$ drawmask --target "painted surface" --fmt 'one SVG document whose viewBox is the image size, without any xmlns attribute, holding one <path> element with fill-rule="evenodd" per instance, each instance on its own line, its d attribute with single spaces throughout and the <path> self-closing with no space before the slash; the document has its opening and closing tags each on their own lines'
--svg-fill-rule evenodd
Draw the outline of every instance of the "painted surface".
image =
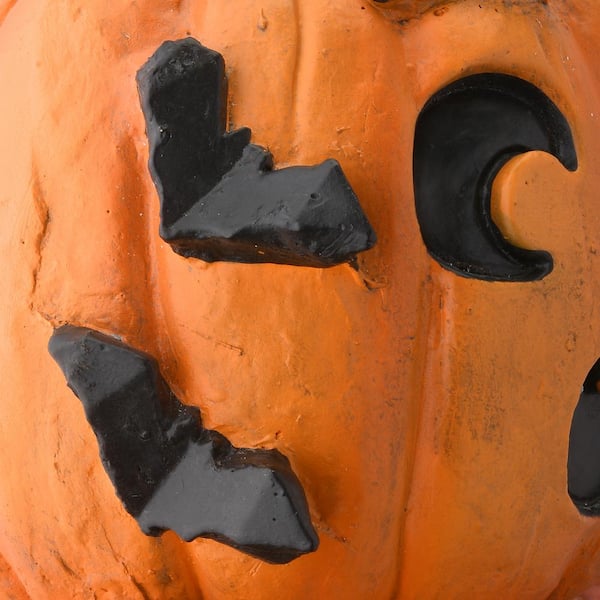
<svg viewBox="0 0 600 600">
<path fill-rule="evenodd" d="M 0 3 L 0 104 L 4 133 L 0 159 L 0 244 L 3 284 L 0 290 L 0 374 L 4 392 L 0 410 L 0 574 L 8 598 L 191 598 L 251 600 L 275 598 L 474 598 L 567 599 L 600 579 L 600 522 L 580 516 L 566 493 L 566 462 L 570 421 L 585 376 L 600 355 L 600 213 L 597 209 L 600 15 L 592 1 L 556 2 L 467 1 L 440 4 L 414 20 L 401 6 L 394 14 L 355 0 L 116 1 L 21 2 Z M 346 264 L 323 270 L 281 265 L 208 264 L 178 256 L 158 236 L 158 200 L 147 169 L 148 151 L 134 73 L 163 41 L 190 35 L 223 54 L 228 70 L 231 127 L 250 126 L 256 143 L 270 149 L 279 167 L 338 159 L 378 237 L 378 245 L 360 258 L 358 273 Z M 54 327 L 66 322 L 122 335 L 125 342 L 155 356 L 169 385 L 182 401 L 201 408 L 205 425 L 224 433 L 237 447 L 276 448 L 287 456 L 304 487 L 321 544 L 318 551 L 283 567 L 266 564 L 206 539 L 186 544 L 170 533 L 158 539 L 145 537 L 120 504 L 101 465 L 93 432 L 45 347 Z M 483 71 L 499 71 L 525 78 L 543 90 L 565 114 L 573 131 L 580 167 L 570 174 L 550 156 L 535 153 L 513 159 L 497 176 L 493 199 L 494 217 L 512 243 L 551 252 L 555 269 L 541 282 L 506 283 L 469 280 L 444 270 L 426 253 L 415 216 L 412 183 L 412 148 L 416 118 L 429 97 L 456 78 Z"/>
</svg>

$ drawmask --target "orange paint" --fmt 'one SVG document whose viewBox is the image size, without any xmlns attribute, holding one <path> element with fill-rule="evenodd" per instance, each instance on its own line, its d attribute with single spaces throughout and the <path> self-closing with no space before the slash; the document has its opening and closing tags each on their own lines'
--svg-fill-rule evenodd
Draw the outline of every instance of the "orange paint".
<svg viewBox="0 0 600 600">
<path fill-rule="evenodd" d="M 0 160 L 0 273 L 0 379 L 4 388 L 0 411 L 0 549 L 13 598 L 117 598 L 204 599 L 397 598 L 568 598 L 600 580 L 600 521 L 580 517 L 566 494 L 566 462 L 570 421 L 585 375 L 600 355 L 600 213 L 597 209 L 600 100 L 600 15 L 591 1 L 437 3 L 417 19 L 410 2 L 397 2 L 399 18 L 359 0 L 145 2 L 20 2 L 0 11 L 0 108 L 4 131 Z M 375 248 L 359 257 L 359 272 L 346 265 L 323 270 L 278 265 L 209 264 L 178 256 L 158 236 L 158 200 L 147 169 L 147 144 L 134 73 L 163 41 L 190 35 L 224 55 L 228 71 L 231 126 L 251 126 L 254 142 L 272 150 L 277 166 L 315 163 L 329 157 L 339 160 L 379 238 Z M 239 447 L 276 447 L 288 456 L 305 489 L 321 544 L 318 551 L 284 566 L 268 565 L 208 539 L 185 543 L 169 532 L 159 539 L 145 537 L 117 499 L 99 460 L 96 442 L 81 408 L 45 347 L 54 327 L 67 322 L 112 333 L 157 357 L 164 376 L 182 401 L 199 406 L 206 426 L 220 431 Z M 551 251 L 556 265 L 548 278 L 530 283 L 494 283 L 462 278 L 442 269 L 426 252 L 416 220 L 412 187 L 412 146 L 416 117 L 429 97 L 454 79 L 486 70 L 522 76 L 542 89 L 559 107 L 572 126 L 580 167 L 571 174 L 546 154 L 531 154 L 511 160 L 495 181 L 494 217 L 511 242 Z"/>
</svg>

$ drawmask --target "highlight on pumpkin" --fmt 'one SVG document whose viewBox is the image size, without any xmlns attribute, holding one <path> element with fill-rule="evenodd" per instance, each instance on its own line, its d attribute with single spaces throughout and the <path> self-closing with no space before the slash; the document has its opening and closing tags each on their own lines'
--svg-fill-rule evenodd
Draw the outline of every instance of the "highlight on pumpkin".
<svg viewBox="0 0 600 600">
<path fill-rule="evenodd" d="M 311 523 L 304 492 L 287 459 L 276 450 L 235 449 L 220 433 L 202 428 L 198 409 L 180 403 L 160 374 L 155 360 L 147 354 L 129 347 L 116 339 L 87 328 L 66 325 L 56 329 L 49 343 L 49 351 L 62 370 L 69 386 L 82 403 L 88 420 L 97 438 L 103 465 L 127 511 L 135 517 L 144 533 L 155 536 L 171 529 L 187 542 L 199 537 L 215 539 L 268 562 L 286 563 L 318 547 L 318 538 Z"/>
<path fill-rule="evenodd" d="M 578 403 L 573 414 L 569 438 L 569 447 L 567 468 L 569 496 L 582 515 L 589 516 L 600 516 L 600 360 L 598 360 L 589 372 L 584 382 Z"/>
<path fill-rule="evenodd" d="M 137 78 L 150 149 L 149 167 L 161 201 L 161 236 L 179 254 L 208 261 L 226 261 L 252 263 L 277 263 L 315 267 L 326 267 L 351 261 L 357 253 L 372 248 L 377 238 L 338 162 L 330 159 L 316 166 L 291 167 L 273 171 L 273 157 L 267 150 L 249 143 L 251 132 L 247 127 L 226 133 L 227 83 L 223 58 L 220 54 L 203 46 L 193 38 L 164 42 L 138 73 Z"/>
<path fill-rule="evenodd" d="M 538 150 L 550 153 L 569 171 L 577 169 L 577 157 L 570 126 L 556 105 L 538 88 L 523 79 L 501 73 L 482 73 L 461 79 L 443 88 L 428 101 L 420 113 L 416 126 L 413 159 L 413 173 L 416 210 L 422 237 L 430 255 L 442 266 L 462 276 L 495 281 L 531 281 L 541 279 L 550 273 L 553 267 L 552 255 L 543 250 L 531 250 L 517 247 L 506 241 L 491 217 L 491 193 L 494 179 L 502 167 L 517 154 Z"/>
</svg>

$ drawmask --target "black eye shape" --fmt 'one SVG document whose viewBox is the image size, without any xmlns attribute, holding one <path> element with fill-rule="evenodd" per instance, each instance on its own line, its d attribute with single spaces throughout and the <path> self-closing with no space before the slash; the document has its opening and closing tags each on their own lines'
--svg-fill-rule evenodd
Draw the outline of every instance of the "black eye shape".
<svg viewBox="0 0 600 600">
<path fill-rule="evenodd" d="M 542 91 L 527 81 L 506 74 L 484 73 L 463 78 L 447 86 L 434 95 L 422 109 L 416 125 L 413 160 L 413 173 L 416 210 L 422 237 L 431 256 L 444 267 L 462 276 L 495 281 L 533 281 L 545 277 L 553 268 L 552 256 L 547 252 L 522 249 L 508 243 L 492 220 L 490 204 L 492 183 L 499 170 L 513 157 L 524 152 L 539 150 L 551 153 L 570 171 L 577 169 L 577 157 L 569 124 L 557 107 Z"/>
<path fill-rule="evenodd" d="M 374 246 L 376 237 L 337 161 L 329 159 L 316 166 L 302 166 L 273 170 L 273 158 L 267 150 L 250 143 L 251 132 L 247 127 L 226 133 L 227 84 L 223 57 L 190 37 L 179 41 L 163 43 L 138 73 L 137 79 L 150 147 L 150 170 L 161 200 L 161 236 L 178 254 L 210 261 L 227 261 L 251 263 L 267 262 L 316 267 L 327 267 L 352 260 L 356 254 Z"/>
<path fill-rule="evenodd" d="M 568 477 L 568 492 L 573 502 L 582 515 L 589 516 L 600 516 L 600 360 L 598 360 L 589 372 L 583 385 L 579 400 L 573 415 L 570 432 L 567 469 Z"/>
</svg>

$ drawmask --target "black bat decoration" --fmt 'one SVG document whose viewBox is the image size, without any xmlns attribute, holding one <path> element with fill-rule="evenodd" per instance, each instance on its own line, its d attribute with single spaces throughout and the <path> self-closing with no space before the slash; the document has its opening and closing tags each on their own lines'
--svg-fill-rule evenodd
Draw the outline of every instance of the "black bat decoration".
<svg viewBox="0 0 600 600">
<path fill-rule="evenodd" d="M 317 548 L 318 539 L 311 522 L 303 489 L 285 457 L 276 450 L 235 449 L 220 433 L 202 427 L 199 410 L 179 402 L 163 379 L 153 358 L 110 337 L 89 329 L 67 325 L 57 329 L 49 341 L 49 351 L 62 370 L 69 386 L 80 400 L 98 441 L 102 463 L 127 511 L 136 518 L 143 532 L 149 535 L 159 535 L 169 528 L 187 541 L 200 537 L 212 538 L 271 563 L 285 563 Z"/>
<path fill-rule="evenodd" d="M 192 38 L 163 43 L 138 73 L 137 80 L 150 148 L 149 168 L 161 201 L 160 235 L 179 254 L 208 261 L 227 261 L 251 263 L 266 262 L 315 267 L 327 267 L 352 260 L 357 253 L 373 247 L 376 237 L 338 163 L 330 159 L 316 166 L 273 170 L 273 158 L 267 150 L 250 143 L 251 130 L 245 128 L 226 133 L 227 84 L 224 61 L 220 54 L 203 46 Z"/>
</svg>

